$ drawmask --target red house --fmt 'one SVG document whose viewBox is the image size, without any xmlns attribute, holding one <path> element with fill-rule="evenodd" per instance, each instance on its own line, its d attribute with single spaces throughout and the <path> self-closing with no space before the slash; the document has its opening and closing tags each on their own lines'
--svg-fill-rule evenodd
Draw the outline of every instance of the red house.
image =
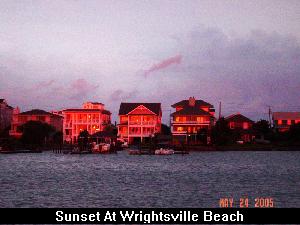
<svg viewBox="0 0 300 225">
<path fill-rule="evenodd" d="M 28 111 L 20 113 L 19 109 L 17 107 L 14 111 L 11 125 L 11 129 L 9 132 L 10 136 L 17 138 L 21 138 L 22 134 L 20 127 L 24 124 L 29 121 L 38 121 L 49 124 L 50 125 L 55 128 L 56 131 L 62 131 L 63 121 L 63 117 L 43 110 L 37 109 L 35 109 Z"/>
<path fill-rule="evenodd" d="M 172 107 L 177 110 L 171 114 L 172 119 L 171 124 L 171 129 L 174 142 L 179 141 L 184 142 L 188 141 L 189 136 L 192 140 L 196 140 L 197 132 L 202 129 L 209 131 L 214 124 L 215 119 L 214 116 L 215 110 L 213 105 L 202 100 L 197 100 L 193 97 L 191 97 L 187 100 L 183 100 L 172 105 Z"/>
<path fill-rule="evenodd" d="M 243 115 L 239 113 L 235 114 L 234 114 L 227 117 L 225 119 L 228 123 L 228 125 L 230 129 L 238 131 L 240 133 L 240 137 L 239 138 L 245 142 L 251 142 L 254 137 L 252 130 L 252 127 L 254 123 L 252 120 Z"/>
<path fill-rule="evenodd" d="M 142 142 L 147 139 L 148 139 L 155 134 L 161 132 L 161 118 L 162 116 L 161 103 L 121 103 L 119 111 L 119 117 L 120 121 L 118 125 L 118 137 L 131 144 L 134 142 Z"/>
<path fill-rule="evenodd" d="M 300 112 L 273 112 L 273 116 L 272 116 L 274 128 L 280 132 L 284 132 L 289 130 L 290 126 L 294 124 L 300 123 Z"/>
</svg>

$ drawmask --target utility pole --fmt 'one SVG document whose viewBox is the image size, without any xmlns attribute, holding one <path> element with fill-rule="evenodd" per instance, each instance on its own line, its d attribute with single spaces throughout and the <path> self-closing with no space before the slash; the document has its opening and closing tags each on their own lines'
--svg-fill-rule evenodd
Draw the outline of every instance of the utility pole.
<svg viewBox="0 0 300 225">
<path fill-rule="evenodd" d="M 171 119 L 172 121 L 171 116 L 171 108 L 169 111 L 169 124 L 171 130 Z"/>
<path fill-rule="evenodd" d="M 270 129 L 272 127 L 271 123 L 272 123 L 271 115 L 272 116 L 271 106 L 268 106 L 268 111 L 269 119 L 269 123 Z"/>
<path fill-rule="evenodd" d="M 221 100 L 219 103 L 219 120 L 221 117 L 221 109 L 222 111 L 221 107 L 222 109 Z"/>
</svg>

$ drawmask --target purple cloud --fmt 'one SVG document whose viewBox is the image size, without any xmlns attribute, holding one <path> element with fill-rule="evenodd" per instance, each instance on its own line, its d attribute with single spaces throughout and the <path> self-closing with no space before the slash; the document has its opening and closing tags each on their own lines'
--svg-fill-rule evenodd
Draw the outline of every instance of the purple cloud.
<svg viewBox="0 0 300 225">
<path fill-rule="evenodd" d="M 85 99 L 88 95 L 89 94 L 95 91 L 99 86 L 100 85 L 95 85 L 90 83 L 86 80 L 82 78 L 80 79 L 74 80 L 71 84 L 71 86 L 69 90 L 70 92 L 70 97 L 68 97 L 72 100 L 81 100 Z"/>
<path fill-rule="evenodd" d="M 180 64 L 182 60 L 182 55 L 178 55 L 165 59 L 158 63 L 153 65 L 148 69 L 144 72 L 145 77 L 147 77 L 150 73 L 164 69 L 174 64 Z"/>
<path fill-rule="evenodd" d="M 110 96 L 110 100 L 113 101 L 123 101 L 121 100 L 127 101 L 134 97 L 135 95 L 136 97 L 137 91 L 133 91 L 127 92 L 120 89 L 118 89 L 114 91 Z"/>
</svg>

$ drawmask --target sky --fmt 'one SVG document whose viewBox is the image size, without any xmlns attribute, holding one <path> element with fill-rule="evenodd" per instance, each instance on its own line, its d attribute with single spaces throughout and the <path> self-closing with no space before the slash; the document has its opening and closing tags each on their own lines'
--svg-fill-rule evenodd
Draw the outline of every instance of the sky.
<svg viewBox="0 0 300 225">
<path fill-rule="evenodd" d="M 104 103 L 107 109 L 112 112 L 112 121 L 116 120 L 120 102 L 162 102 L 163 120 L 167 123 L 172 104 L 191 96 L 212 103 L 218 112 L 219 102 L 222 101 L 222 116 L 240 112 L 254 120 L 267 118 L 268 106 L 274 111 L 300 111 L 300 1 L 296 0 L 277 1 L 255 0 L 251 1 L 237 0 L 233 1 L 205 0 L 194 1 L 160 0 L 96 0 L 59 1 L 53 0 L 0 0 L 0 98 L 5 98 L 12 107 L 19 106 L 22 111 L 38 108 L 50 111 L 73 107 L 80 107 L 84 101 L 95 101 Z"/>
</svg>

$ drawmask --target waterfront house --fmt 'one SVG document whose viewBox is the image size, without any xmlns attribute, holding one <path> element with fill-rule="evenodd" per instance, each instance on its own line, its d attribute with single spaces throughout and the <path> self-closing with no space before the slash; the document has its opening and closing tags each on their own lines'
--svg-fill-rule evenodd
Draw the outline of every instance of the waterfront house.
<svg viewBox="0 0 300 225">
<path fill-rule="evenodd" d="M 5 100 L 6 99 L 0 99 L 0 134 L 4 129 L 8 128 L 11 124 L 12 117 L 13 113 L 13 107 L 9 106 Z"/>
<path fill-rule="evenodd" d="M 24 124 L 29 121 L 38 121 L 49 124 L 51 126 L 57 131 L 62 131 L 63 117 L 43 110 L 37 109 L 35 109 L 21 113 L 18 107 L 13 110 L 13 114 L 11 126 L 11 129 L 9 133 L 11 137 L 19 138 L 22 136 L 21 127 Z"/>
<path fill-rule="evenodd" d="M 129 143 L 129 144 L 142 142 L 148 140 L 156 134 L 161 132 L 161 118 L 162 116 L 161 103 L 121 103 L 119 113 L 118 136 L 121 139 Z"/>
<path fill-rule="evenodd" d="M 206 142 L 210 142 L 209 133 L 215 121 L 215 117 L 214 116 L 215 110 L 212 104 L 206 102 L 202 100 L 197 100 L 193 97 L 191 97 L 187 100 L 183 100 L 172 105 L 172 106 L 176 111 L 171 114 L 171 130 L 174 142 L 179 142 L 198 141 L 197 137 L 200 131 L 204 131 L 205 135 L 208 137 Z"/>
<path fill-rule="evenodd" d="M 297 123 L 300 123 L 300 112 L 273 112 L 272 119 L 274 128 L 280 132 L 284 132 L 289 130 L 290 126 Z"/>
<path fill-rule="evenodd" d="M 239 113 L 236 113 L 225 118 L 225 119 L 227 122 L 230 129 L 234 131 L 237 136 L 236 138 L 245 142 L 249 142 L 253 140 L 254 136 L 255 137 L 252 130 L 252 127 L 254 123 L 254 121 Z"/>
<path fill-rule="evenodd" d="M 83 104 L 82 108 L 74 108 L 62 110 L 62 114 L 64 118 L 63 121 L 63 141 L 71 143 L 77 143 L 80 132 L 85 130 L 89 132 L 89 134 L 93 134 L 100 131 L 103 131 L 105 127 L 111 123 L 111 112 L 105 109 L 105 105 L 101 103 L 97 102 L 87 102 Z"/>
</svg>

